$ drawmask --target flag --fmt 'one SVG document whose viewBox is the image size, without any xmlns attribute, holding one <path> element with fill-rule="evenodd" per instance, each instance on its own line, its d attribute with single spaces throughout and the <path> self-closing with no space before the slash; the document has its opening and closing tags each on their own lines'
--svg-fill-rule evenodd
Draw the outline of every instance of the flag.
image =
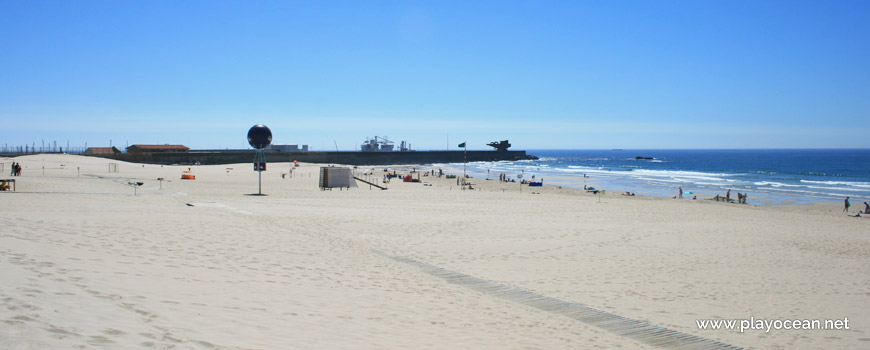
<svg viewBox="0 0 870 350">
<path fill-rule="evenodd" d="M 466 142 L 464 142 L 458 145 L 459 148 L 463 148 L 466 147 Z"/>
</svg>

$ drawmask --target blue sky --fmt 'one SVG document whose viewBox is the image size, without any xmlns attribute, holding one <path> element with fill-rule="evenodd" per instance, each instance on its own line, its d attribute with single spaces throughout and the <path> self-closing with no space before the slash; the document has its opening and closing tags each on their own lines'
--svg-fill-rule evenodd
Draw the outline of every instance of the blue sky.
<svg viewBox="0 0 870 350">
<path fill-rule="evenodd" d="M 364 1 L 331 2 L 321 1 L 4 1 L 0 3 L 0 146 L 51 142 L 71 146 L 148 143 L 179 143 L 195 148 L 244 148 L 247 128 L 260 122 L 270 127 L 278 144 L 309 144 L 314 149 L 354 149 L 368 137 L 377 135 L 410 142 L 415 149 L 443 149 L 467 140 L 469 148 L 484 149 L 487 142 L 509 138 L 516 149 L 573 148 L 719 148 L 870 147 L 870 1 L 420 1 L 416 2 Z"/>
</svg>

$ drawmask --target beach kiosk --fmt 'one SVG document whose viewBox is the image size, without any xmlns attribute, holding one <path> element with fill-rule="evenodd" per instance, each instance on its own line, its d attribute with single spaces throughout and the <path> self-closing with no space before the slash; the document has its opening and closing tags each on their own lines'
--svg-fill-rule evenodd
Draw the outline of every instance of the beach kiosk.
<svg viewBox="0 0 870 350">
<path fill-rule="evenodd" d="M 340 167 L 321 167 L 320 170 L 319 187 L 323 190 L 335 188 L 343 189 L 344 188 L 357 187 L 357 186 L 350 168 Z"/>
</svg>

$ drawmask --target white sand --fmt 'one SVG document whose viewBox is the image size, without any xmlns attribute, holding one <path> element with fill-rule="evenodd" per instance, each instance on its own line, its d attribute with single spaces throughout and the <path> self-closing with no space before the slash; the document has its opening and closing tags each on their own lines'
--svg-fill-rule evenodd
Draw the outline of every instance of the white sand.
<svg viewBox="0 0 870 350">
<path fill-rule="evenodd" d="M 317 187 L 318 165 L 304 164 L 292 179 L 282 179 L 290 164 L 271 164 L 263 179 L 264 197 L 245 195 L 257 192 L 257 176 L 249 164 L 191 167 L 198 180 L 180 181 L 182 166 L 139 165 L 70 155 L 33 155 L 4 160 L 7 179 L 12 159 L 25 166 L 14 193 L 0 192 L 0 349 L 130 348 L 309 349 L 503 349 L 649 348 L 646 344 L 561 316 L 453 284 L 386 256 L 400 256 L 637 320 L 741 347 L 767 349 L 870 349 L 870 219 L 846 217 L 837 204 L 802 207 L 757 207 L 698 201 L 619 196 L 612 192 L 601 198 L 570 189 L 524 187 L 474 179 L 478 191 L 458 191 L 454 180 L 421 178 L 434 186 L 393 181 L 387 191 L 369 190 L 367 184 L 348 191 L 320 191 Z M 747 330 L 698 330 L 695 319 L 749 319 L 849 319 L 850 330 Z M 136 197 L 128 181 L 144 181 Z M 108 173 L 108 163 L 119 163 L 120 172 Z M 158 176 L 169 180 L 159 189 Z"/>
</svg>

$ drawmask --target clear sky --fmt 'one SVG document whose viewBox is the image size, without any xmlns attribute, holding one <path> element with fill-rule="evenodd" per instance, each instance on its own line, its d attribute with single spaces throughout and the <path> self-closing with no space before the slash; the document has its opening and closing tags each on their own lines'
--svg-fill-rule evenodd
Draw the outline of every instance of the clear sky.
<svg viewBox="0 0 870 350">
<path fill-rule="evenodd" d="M 381 1 L 1 1 L 0 6 L 0 146 L 57 141 L 59 145 L 120 146 L 138 143 L 184 144 L 193 148 L 244 148 L 247 129 L 258 122 L 270 126 L 277 144 L 308 144 L 314 149 L 355 149 L 368 137 L 377 135 L 410 142 L 415 149 L 446 149 L 466 140 L 470 149 L 485 149 L 487 142 L 509 138 L 515 149 L 574 148 L 719 148 L 870 147 L 870 1 L 421 1 L 403 2 Z"/>
</svg>

